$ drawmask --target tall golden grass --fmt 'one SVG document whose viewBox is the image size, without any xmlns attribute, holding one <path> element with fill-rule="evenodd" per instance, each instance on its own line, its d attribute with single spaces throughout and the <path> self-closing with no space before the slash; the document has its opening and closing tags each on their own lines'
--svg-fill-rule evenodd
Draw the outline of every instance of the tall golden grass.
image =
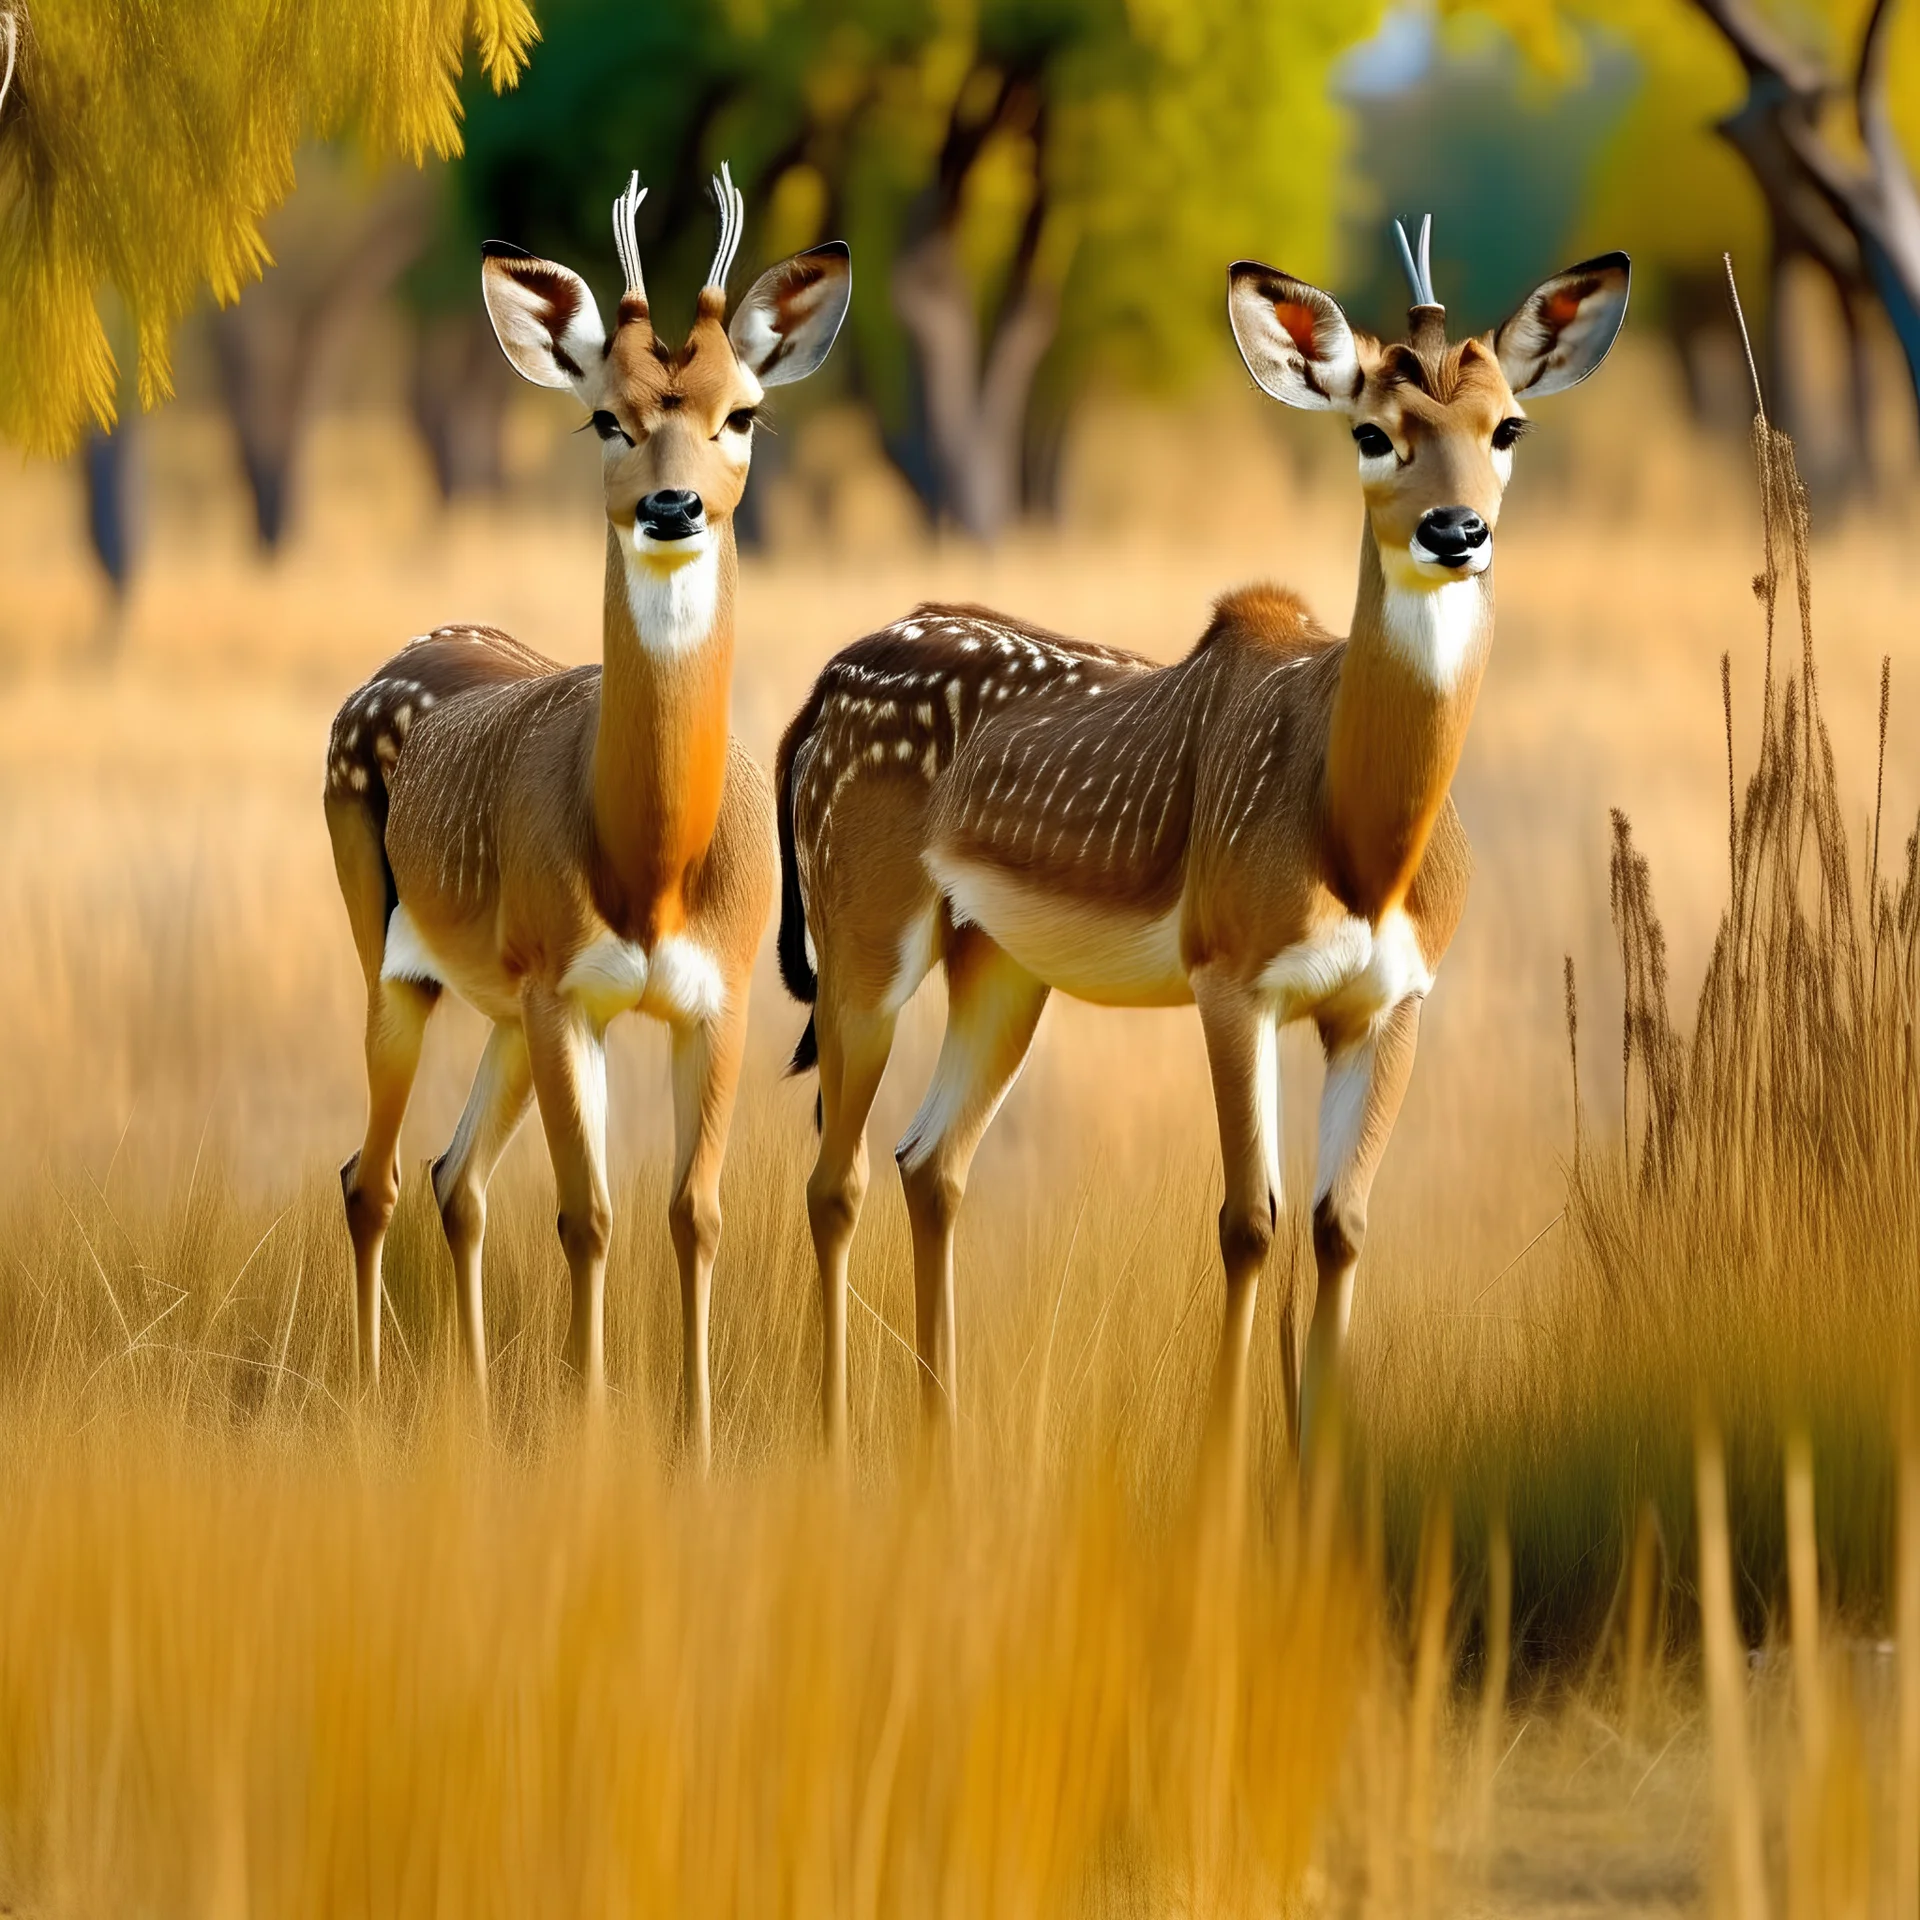
<svg viewBox="0 0 1920 1920">
<path fill-rule="evenodd" d="M 1856 837 L 1821 701 L 1806 498 L 1786 438 L 1761 421 L 1754 437 L 1766 542 L 1754 587 L 1764 614 L 1753 765 L 1742 794 L 1736 780 L 1737 707 L 1731 657 L 1722 655 L 1726 765 L 1724 904 L 1688 1030 L 1675 1015 L 1666 936 L 1649 867 L 1623 811 L 1612 813 L 1611 910 L 1624 986 L 1617 1043 L 1617 1133 L 1576 1118 L 1564 1213 L 1566 1277 L 1535 1331 L 1542 1339 L 1505 1399 L 1482 1398 L 1426 1472 L 1468 1476 L 1503 1502 L 1519 1562 L 1519 1613 L 1542 1643 L 1587 1635 L 1626 1604 L 1631 1538 L 1649 1512 L 1671 1558 L 1689 1559 L 1692 1407 L 1704 1395 L 1723 1422 L 1735 1486 L 1743 1620 L 1756 1633 L 1786 1589 L 1787 1547 L 1779 1503 L 1769 1498 L 1790 1433 L 1807 1430 L 1822 1488 L 1823 1550 L 1839 1602 L 1862 1620 L 1878 1618 L 1888 1592 L 1888 1526 L 1895 1458 L 1892 1412 L 1911 1373 L 1920 1279 L 1920 827 L 1891 861 L 1884 805 L 1890 662 L 1879 673 L 1879 757 L 1860 769 L 1872 807 Z M 1784 672 L 1775 652 L 1776 609 L 1784 591 L 1797 617 L 1798 665 Z M 1570 960 L 1567 1019 L 1576 1056 L 1592 1032 L 1579 1026 Z"/>
<path fill-rule="evenodd" d="M 1914 806 L 1910 716 L 1874 706 L 1873 670 L 1898 631 L 1899 545 L 1871 522 L 1838 529 L 1819 558 L 1837 617 L 1767 672 L 1772 594 L 1811 585 L 1813 552 L 1782 451 L 1767 441 L 1763 622 L 1733 641 L 1750 566 L 1737 468 L 1695 446 L 1649 477 L 1697 510 L 1621 509 L 1597 412 L 1502 532 L 1502 641 L 1460 790 L 1484 864 L 1379 1193 L 1358 1318 L 1345 1476 L 1300 1489 L 1282 1447 L 1274 1326 L 1310 1268 L 1298 1230 L 1276 1254 L 1261 1311 L 1248 1508 L 1224 1513 L 1194 1478 L 1217 1306 L 1215 1153 L 1195 1037 L 1183 1017 L 1053 1011 L 1034 1066 L 982 1156 L 962 1230 L 962 1431 L 948 1470 L 918 1458 L 904 1210 L 878 1180 L 854 1259 L 852 1481 L 834 1484 L 812 1462 L 817 1324 L 803 1206 L 808 1096 L 775 1078 L 791 1030 L 768 970 L 729 1171 L 715 1322 L 717 1478 L 690 1485 L 674 1460 L 675 1307 L 664 1227 L 660 1049 L 639 1033 L 618 1046 L 610 1433 L 585 1446 L 557 1363 L 563 1310 L 545 1167 L 529 1141 L 502 1168 L 487 1253 L 496 1424 L 481 1437 L 459 1411 L 438 1220 L 409 1177 L 389 1254 L 394 1367 L 376 1405 L 354 1405 L 336 1162 L 355 1138 L 358 1010 L 313 791 L 328 707 L 395 635 L 488 609 L 556 652 L 590 649 L 599 569 L 590 530 L 522 508 L 439 531 L 411 519 L 389 456 L 344 437 L 307 546 L 276 577 L 222 548 L 225 508 L 146 585 L 112 676 L 48 663 L 41 630 L 79 631 L 84 595 L 44 484 L 7 479 L 0 639 L 34 625 L 0 691 L 0 986 L 11 1009 L 0 1123 L 0 1901 L 25 1912 L 1435 1913 L 1751 1903 L 1754 1832 L 1762 1898 L 1791 1914 L 1893 1913 L 1919 1880 L 1920 1480 L 1899 1426 L 1913 1290 L 1912 862 L 1873 844 L 1873 753 L 1884 736 L 1884 819 Z M 994 559 L 935 549 L 848 567 L 802 553 L 748 567 L 739 725 L 761 751 L 821 655 L 923 592 L 966 593 L 1163 654 L 1185 646 L 1213 589 L 1273 566 L 1267 529 L 1284 505 L 1296 577 L 1331 618 L 1350 589 L 1352 500 L 1257 439 L 1209 430 L 1264 510 L 1199 552 L 1083 529 Z M 475 1034 L 455 1013 L 434 1036 L 406 1146 L 410 1173 L 450 1128 Z M 937 1008 L 916 1010 L 875 1134 L 897 1134 L 937 1035 Z M 1761 718 L 1724 759 L 1713 666 L 1730 642 Z M 1292 1141 L 1311 1142 L 1312 1061 L 1290 1050 Z M 1578 984 L 1578 1074 L 1569 1079 L 1562 955 Z M 1698 1012 L 1675 1016 L 1676 982 L 1705 969 Z M 1610 842 L 1606 799 L 1637 823 Z"/>
</svg>

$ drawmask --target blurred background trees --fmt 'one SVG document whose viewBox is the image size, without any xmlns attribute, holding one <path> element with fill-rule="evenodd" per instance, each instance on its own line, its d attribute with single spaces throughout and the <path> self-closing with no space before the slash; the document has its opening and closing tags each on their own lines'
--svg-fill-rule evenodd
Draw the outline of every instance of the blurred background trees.
<svg viewBox="0 0 1920 1920">
<path fill-rule="evenodd" d="M 726 157 L 747 199 L 748 234 L 741 272 L 834 233 L 851 241 L 857 266 L 847 375 L 878 416 L 887 450 L 932 516 L 989 539 L 1027 507 L 1045 507 L 1061 426 L 1087 382 L 1109 373 L 1164 386 L 1217 358 L 1221 267 L 1237 253 L 1266 245 L 1311 273 L 1329 270 L 1346 130 L 1327 85 L 1334 62 L 1377 24 L 1378 7 L 1349 0 L 1301 0 L 1279 9 L 1216 0 L 738 0 L 702 9 L 642 9 L 605 0 L 549 0 L 540 13 L 545 45 L 513 100 L 469 97 L 469 161 L 446 175 L 449 203 L 433 258 L 412 285 L 438 329 L 485 326 L 472 290 L 477 241 L 495 232 L 603 275 L 608 265 L 605 203 L 632 165 L 651 189 L 640 218 L 650 280 L 688 300 L 712 240 L 704 180 Z M 435 466 L 454 485 L 499 469 L 480 449 L 443 450 Z M 429 439 L 446 439 L 436 388 L 422 412 Z"/>
<path fill-rule="evenodd" d="M 92 296 L 108 285 L 144 398 L 166 393 L 168 330 L 205 288 L 229 304 L 207 324 L 214 373 L 268 549 L 291 523 L 302 434 L 370 312 L 400 307 L 415 346 L 405 390 L 431 473 L 445 498 L 501 487 L 514 391 L 475 294 L 477 243 L 494 235 L 567 260 L 610 291 L 609 200 L 631 167 L 648 185 L 641 242 L 668 325 L 684 320 L 713 239 L 706 177 L 727 158 L 749 208 L 739 275 L 832 233 L 856 253 L 854 310 L 831 390 L 860 409 L 927 520 L 985 540 L 1054 503 L 1066 428 L 1090 392 L 1173 392 L 1230 364 L 1219 289 L 1226 262 L 1251 253 L 1328 282 L 1372 323 L 1397 325 L 1404 296 L 1382 237 L 1390 213 L 1435 212 L 1437 269 L 1457 322 L 1490 325 L 1539 274 L 1581 252 L 1621 244 L 1636 256 L 1636 317 L 1671 340 L 1695 411 L 1742 422 L 1719 259 L 1729 247 L 1746 269 L 1773 408 L 1791 427 L 1809 413 L 1806 276 L 1818 282 L 1846 356 L 1844 429 L 1814 477 L 1828 496 L 1868 483 L 1875 356 L 1891 338 L 1920 386 L 1920 217 L 1910 159 L 1920 128 L 1920 5 L 1874 0 L 1296 0 L 737 0 L 670 9 L 617 0 L 536 0 L 539 46 L 523 0 L 354 0 L 263 16 L 239 0 L 194 9 L 194 25 L 127 0 L 0 0 L 21 29 L 21 71 L 0 114 L 0 437 L 40 450 L 71 444 L 86 418 L 110 419 L 116 375 Z M 109 504 L 123 477 L 96 444 L 89 469 Z M 790 444 L 764 445 L 751 513 Z M 465 152 L 422 178 L 391 163 Z M 271 247 L 276 269 L 232 305 Z M 101 544 L 124 578 L 127 539 Z M 304 190 L 261 226 L 291 183 Z"/>
<path fill-rule="evenodd" d="M 1920 15 L 1896 0 L 1445 0 L 1449 14 L 1495 19 L 1555 91 L 1575 84 L 1595 59 L 1627 57 L 1639 79 L 1635 104 L 1597 184 L 1594 207 L 1616 239 L 1660 270 L 1662 304 L 1683 338 L 1724 295 L 1718 286 L 1703 300 L 1723 249 L 1764 256 L 1764 383 L 1775 420 L 1804 440 L 1814 419 L 1806 394 L 1807 302 L 1794 297 L 1794 276 L 1807 271 L 1821 282 L 1844 334 L 1848 366 L 1843 438 L 1824 478 L 1830 487 L 1870 487 L 1873 392 L 1870 330 L 1876 318 L 1891 328 L 1912 392 L 1920 396 L 1920 207 L 1911 160 L 1920 136 Z M 1740 246 L 1758 224 L 1762 245 Z"/>
</svg>

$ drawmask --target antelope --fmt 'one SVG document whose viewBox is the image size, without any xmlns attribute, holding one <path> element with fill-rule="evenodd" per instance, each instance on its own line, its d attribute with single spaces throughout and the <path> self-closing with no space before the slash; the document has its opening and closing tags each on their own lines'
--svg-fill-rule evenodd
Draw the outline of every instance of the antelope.
<svg viewBox="0 0 1920 1920">
<path fill-rule="evenodd" d="M 1252 379 L 1284 405 L 1339 413 L 1351 428 L 1365 508 L 1355 611 L 1344 639 L 1323 630 L 1291 591 L 1259 585 L 1224 595 L 1192 652 L 1168 666 L 973 606 L 928 604 L 835 655 L 786 731 L 776 760 L 783 876 L 779 956 L 788 990 L 813 1008 L 792 1068 L 818 1067 L 820 1144 L 806 1194 L 823 1298 L 823 1436 L 844 1449 L 846 1262 L 868 1180 L 865 1125 L 904 1004 L 936 964 L 946 975 L 946 1033 L 929 1089 L 896 1152 L 911 1222 L 922 1407 L 935 1430 L 952 1425 L 956 1402 L 953 1235 L 974 1152 L 1025 1061 L 1050 990 L 1115 1007 L 1195 1005 L 1210 1067 L 1226 1189 L 1218 1223 L 1226 1306 L 1212 1393 L 1216 1420 L 1241 1431 L 1253 1303 L 1281 1204 L 1277 1032 L 1287 1021 L 1313 1020 L 1327 1057 L 1312 1224 L 1318 1286 L 1302 1368 L 1290 1307 L 1281 1324 L 1288 1436 L 1295 1448 L 1345 1340 L 1372 1183 L 1411 1072 L 1421 1006 L 1463 911 L 1470 855 L 1449 791 L 1492 641 L 1494 531 L 1529 400 L 1571 387 L 1599 365 L 1624 321 L 1628 258 L 1607 253 L 1546 280 L 1496 331 L 1450 344 L 1428 266 L 1430 219 L 1416 261 L 1402 228 L 1397 237 L 1413 291 L 1408 340 L 1387 344 L 1352 326 L 1325 291 L 1252 260 L 1228 270 L 1229 324 Z"/>
<path fill-rule="evenodd" d="M 400 1186 L 396 1147 L 429 1015 L 448 986 L 493 1022 L 464 1113 L 430 1177 L 452 1257 L 463 1358 L 484 1409 L 487 1377 L 481 1277 L 488 1179 L 532 1101 L 537 1101 L 558 1188 L 558 1228 L 572 1283 L 566 1357 L 592 1410 L 605 1404 L 603 1278 L 611 1223 L 606 1167 L 604 1030 L 618 1014 L 637 1009 L 670 1027 L 676 1141 L 669 1218 L 683 1298 L 682 1425 L 698 1466 L 711 1456 L 707 1331 L 711 1272 L 720 1233 L 719 1176 L 740 1067 L 750 968 L 770 910 L 776 870 L 773 790 L 729 732 L 729 701 L 738 576 L 734 526 L 765 390 L 810 374 L 826 356 L 849 304 L 849 250 L 837 241 L 796 254 L 763 274 L 727 319 L 726 280 L 744 223 L 741 199 L 726 167 L 714 184 L 721 234 L 690 333 L 672 348 L 652 325 L 637 243 L 638 174 L 614 204 L 614 239 L 626 283 L 610 333 L 578 274 L 499 241 L 484 245 L 481 288 L 501 349 L 523 378 L 576 396 L 602 444 L 606 555 L 602 664 L 565 670 L 490 626 L 448 625 L 411 641 L 342 705 L 330 737 L 324 805 L 338 874 L 367 988 L 365 1141 L 341 1172 L 356 1275 L 356 1365 L 363 1384 L 378 1382 L 382 1246 Z"/>
</svg>

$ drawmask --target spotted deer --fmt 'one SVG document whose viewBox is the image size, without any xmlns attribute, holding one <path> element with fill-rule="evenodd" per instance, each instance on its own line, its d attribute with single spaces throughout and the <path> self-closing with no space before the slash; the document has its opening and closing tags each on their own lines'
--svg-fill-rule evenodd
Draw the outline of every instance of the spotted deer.
<svg viewBox="0 0 1920 1920">
<path fill-rule="evenodd" d="M 734 529 L 764 390 L 811 373 L 830 348 L 849 302 L 849 251 L 836 241 L 769 268 L 727 318 L 726 279 L 741 233 L 742 201 L 722 169 L 719 245 L 686 340 L 671 347 L 651 321 L 633 220 L 644 193 L 636 177 L 614 205 L 614 236 L 626 283 L 611 332 L 578 274 L 497 241 L 483 249 L 482 291 L 501 349 L 526 380 L 574 394 L 602 443 L 606 554 L 602 663 L 566 670 L 489 626 L 449 625 L 412 641 L 341 706 L 329 742 L 324 809 L 366 987 L 369 1108 L 364 1144 L 341 1171 L 356 1272 L 357 1361 L 363 1381 L 378 1379 L 382 1246 L 398 1192 L 397 1142 L 429 1014 L 450 986 L 494 1023 L 465 1110 L 431 1177 L 453 1262 L 464 1357 L 484 1403 L 487 1368 L 480 1285 L 487 1182 L 532 1100 L 537 1100 L 558 1187 L 558 1227 L 573 1286 L 566 1354 L 592 1406 L 604 1401 L 603 1286 L 611 1216 L 605 1162 L 605 1027 L 635 1009 L 670 1027 L 676 1143 L 669 1216 L 683 1296 L 683 1422 L 690 1451 L 703 1466 L 711 1448 L 707 1329 L 710 1276 L 720 1230 L 719 1173 L 739 1073 L 751 963 L 770 910 L 776 870 L 773 794 L 764 774 L 729 735 L 729 703 L 738 579 Z"/>
<path fill-rule="evenodd" d="M 1226 1182 L 1218 1229 L 1227 1297 L 1214 1384 L 1215 1416 L 1240 1431 L 1256 1283 L 1276 1228 L 1280 1196 L 1277 1028 L 1313 1020 L 1327 1055 L 1312 1222 L 1318 1287 L 1302 1370 L 1290 1311 L 1283 1316 L 1286 1411 L 1293 1441 L 1345 1339 L 1371 1184 L 1409 1078 L 1421 1005 L 1463 910 L 1470 855 L 1448 793 L 1492 642 L 1494 530 L 1529 400 L 1570 387 L 1598 366 L 1623 322 L 1630 274 L 1625 255 L 1602 255 L 1545 281 L 1495 332 L 1450 344 L 1426 268 L 1426 228 L 1419 263 L 1399 236 L 1414 294 L 1408 340 L 1386 344 L 1353 327 L 1327 293 L 1272 268 L 1244 260 L 1229 269 L 1229 323 L 1259 387 L 1288 406 L 1337 412 L 1351 427 L 1365 507 L 1356 604 L 1345 638 L 1324 631 L 1292 592 L 1266 585 L 1226 594 L 1192 652 L 1172 666 L 1060 635 L 973 605 L 928 605 L 835 656 L 784 735 L 777 760 L 783 876 L 780 960 L 788 989 L 814 1009 L 793 1065 L 819 1068 L 820 1146 L 807 1194 L 824 1304 L 823 1423 L 829 1447 L 844 1447 L 846 1260 L 867 1183 L 865 1125 L 904 1004 L 935 965 L 946 974 L 946 1033 L 930 1087 L 897 1152 L 910 1216 L 923 1406 L 937 1427 L 954 1417 L 953 1233 L 974 1151 L 1025 1060 L 1050 990 L 1118 1007 L 1195 1004 L 1210 1065 Z"/>
</svg>

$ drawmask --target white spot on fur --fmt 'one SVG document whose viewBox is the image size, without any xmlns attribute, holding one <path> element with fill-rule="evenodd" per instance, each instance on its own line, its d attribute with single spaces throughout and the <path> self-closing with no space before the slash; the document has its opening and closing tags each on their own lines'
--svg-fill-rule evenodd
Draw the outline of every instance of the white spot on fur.
<svg viewBox="0 0 1920 1920">
<path fill-rule="evenodd" d="M 673 1024 L 712 1024 L 726 1008 L 726 980 L 718 960 L 710 951 L 685 935 L 672 935 L 657 943 L 652 958 L 652 968 L 641 1010 Z"/>
<path fill-rule="evenodd" d="M 1334 1053 L 1329 1060 L 1321 1104 L 1315 1203 L 1324 1198 L 1359 1148 L 1377 1045 L 1371 1028 L 1363 1039 Z"/>
<path fill-rule="evenodd" d="M 1438 692 L 1450 693 L 1463 666 L 1491 629 L 1492 611 L 1489 596 L 1477 577 L 1454 577 L 1438 585 L 1397 583 L 1389 577 L 1384 596 L 1383 634 L 1389 646 Z"/>
<path fill-rule="evenodd" d="M 426 945 L 403 901 L 393 909 L 387 928 L 380 974 L 381 979 L 447 984 L 444 973 Z"/>
<path fill-rule="evenodd" d="M 663 657 L 678 657 L 699 648 L 712 633 L 717 605 L 718 549 L 710 530 L 677 542 L 657 542 L 639 530 L 625 553 L 629 608 L 642 646 Z"/>
<path fill-rule="evenodd" d="M 1259 1033 L 1256 1078 L 1260 1140 L 1271 1194 L 1277 1207 L 1282 1196 L 1281 1155 L 1281 1113 L 1277 1022 L 1262 1021 Z"/>
<path fill-rule="evenodd" d="M 939 922 L 937 913 L 930 911 L 908 925 L 900 938 L 894 974 L 881 1004 L 886 1012 L 898 1012 L 911 998 L 935 963 Z"/>
<path fill-rule="evenodd" d="M 1290 946 L 1269 962 L 1260 975 L 1261 989 L 1272 998 L 1279 1023 L 1312 1016 L 1359 1029 L 1411 995 L 1424 995 L 1432 986 L 1432 974 L 1422 954 L 1412 922 L 1401 909 L 1385 913 L 1377 927 L 1354 915 L 1331 921 L 1307 939 Z"/>
<path fill-rule="evenodd" d="M 666 936 L 651 951 L 608 932 L 581 949 L 560 979 L 559 988 L 598 1026 L 604 1026 L 619 1014 L 636 1009 L 673 1024 L 712 1022 L 725 1006 L 725 980 L 718 963 L 709 951 L 685 936 Z"/>
</svg>

